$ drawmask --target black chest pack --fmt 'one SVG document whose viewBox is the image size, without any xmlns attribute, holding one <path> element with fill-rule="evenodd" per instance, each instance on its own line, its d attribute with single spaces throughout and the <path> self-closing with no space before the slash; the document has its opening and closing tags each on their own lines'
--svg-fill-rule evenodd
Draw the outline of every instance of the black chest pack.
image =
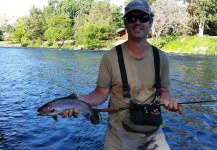
<svg viewBox="0 0 217 150">
<path fill-rule="evenodd" d="M 155 105 L 139 104 L 136 103 L 131 100 L 130 99 L 129 107 L 129 111 L 126 112 L 126 118 L 122 123 L 122 124 L 125 129 L 126 130 L 130 132 L 142 133 L 146 133 L 147 134 L 155 132 L 159 127 L 162 123 L 163 118 L 162 120 L 161 110 L 160 106 Z M 125 67 L 124 60 L 121 45 L 117 45 L 116 48 L 121 76 L 122 80 L 122 84 L 123 96 L 125 98 L 131 98 L 130 91 L 130 86 L 128 83 L 128 81 Z M 157 48 L 153 46 L 152 45 L 154 59 L 155 73 L 155 85 L 156 91 L 154 99 L 152 100 L 153 104 L 158 103 L 160 102 L 154 100 L 158 97 L 162 96 L 161 95 L 160 87 L 161 89 L 160 73 L 160 61 L 159 52 Z"/>
</svg>

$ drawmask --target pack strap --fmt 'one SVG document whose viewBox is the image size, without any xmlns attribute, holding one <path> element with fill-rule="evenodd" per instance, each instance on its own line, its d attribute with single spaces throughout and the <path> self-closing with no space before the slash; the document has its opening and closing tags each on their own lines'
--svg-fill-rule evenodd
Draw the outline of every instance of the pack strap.
<svg viewBox="0 0 217 150">
<path fill-rule="evenodd" d="M 120 71 L 122 80 L 122 84 L 123 96 L 125 98 L 129 98 L 131 97 L 130 92 L 130 84 L 129 86 L 128 82 L 125 66 L 124 61 L 123 54 L 122 50 L 121 45 L 117 45 L 116 48 L 118 59 Z"/>
<path fill-rule="evenodd" d="M 158 49 L 154 46 L 152 46 L 154 59 L 155 73 L 155 78 L 156 82 L 155 80 L 156 95 L 158 98 L 161 94 L 161 90 L 160 92 L 161 85 L 160 74 L 160 60 L 159 53 Z"/>
<path fill-rule="evenodd" d="M 131 97 L 130 92 L 130 84 L 129 86 L 128 82 L 125 66 L 124 61 L 123 54 L 122 50 L 121 45 L 117 45 L 116 48 L 118 59 L 119 65 L 122 81 L 123 97 L 125 98 L 129 98 Z M 160 71 L 160 61 L 159 52 L 157 48 L 153 46 L 152 45 L 154 59 L 155 75 L 155 81 L 156 79 L 155 84 L 156 92 L 155 96 L 159 97 L 161 94 L 160 88 L 161 88 Z"/>
</svg>

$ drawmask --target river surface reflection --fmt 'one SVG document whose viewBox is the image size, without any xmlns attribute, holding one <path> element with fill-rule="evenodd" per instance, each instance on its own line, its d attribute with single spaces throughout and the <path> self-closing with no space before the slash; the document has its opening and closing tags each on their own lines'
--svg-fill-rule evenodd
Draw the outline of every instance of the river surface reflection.
<svg viewBox="0 0 217 150">
<path fill-rule="evenodd" d="M 53 150 L 66 149 L 72 150 L 76 149 L 87 150 L 102 150 L 104 142 L 107 123 L 107 113 L 102 113 L 103 120 L 100 124 L 95 126 L 85 120 L 84 116 L 79 116 L 78 119 L 71 118 L 63 119 L 59 116 L 59 121 L 55 122 L 51 117 L 37 117 L 37 108 L 46 102 L 56 98 L 68 95 L 73 92 L 80 94 L 88 93 L 93 90 L 97 76 L 99 63 L 101 58 L 105 51 L 76 51 L 45 49 L 23 48 L 7 48 L 1 47 L 0 52 L 0 149 L 29 150 L 42 150 L 49 149 Z M 167 140 L 172 150 L 215 150 L 217 146 L 217 107 L 216 103 L 207 104 L 200 105 L 189 105 L 184 107 L 184 115 L 181 116 L 176 113 L 171 113 L 163 109 L 164 122 L 163 127 Z M 181 102 L 192 101 L 217 100 L 217 56 L 204 56 L 169 54 L 171 63 L 171 75 L 172 83 L 171 90 L 174 97 L 179 99 Z M 99 107 L 107 107 L 107 102 Z"/>
</svg>

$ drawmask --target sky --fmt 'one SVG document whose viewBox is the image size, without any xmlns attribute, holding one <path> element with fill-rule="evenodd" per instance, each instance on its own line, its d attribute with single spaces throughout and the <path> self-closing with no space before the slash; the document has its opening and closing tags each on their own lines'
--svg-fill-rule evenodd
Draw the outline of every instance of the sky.
<svg viewBox="0 0 217 150">
<path fill-rule="evenodd" d="M 13 16 L 17 17 L 21 17 L 29 14 L 29 10 L 31 9 L 33 5 L 37 7 L 42 9 L 45 5 L 47 5 L 48 0 L 0 0 L 0 15 Z M 111 3 L 116 5 L 121 6 L 124 4 L 124 0 L 110 0 Z"/>
</svg>

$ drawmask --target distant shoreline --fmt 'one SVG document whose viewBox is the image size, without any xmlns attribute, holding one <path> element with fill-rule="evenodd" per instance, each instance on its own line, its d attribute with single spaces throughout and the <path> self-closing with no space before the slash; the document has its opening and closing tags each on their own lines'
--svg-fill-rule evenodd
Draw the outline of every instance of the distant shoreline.
<svg viewBox="0 0 217 150">
<path fill-rule="evenodd" d="M 217 38 L 215 37 L 206 37 L 188 36 L 185 36 L 181 37 L 170 37 L 168 41 L 168 36 L 166 39 L 162 38 L 161 40 L 152 39 L 148 39 L 148 42 L 153 45 L 166 52 L 170 53 L 183 54 L 202 55 L 206 55 L 217 56 Z M 57 43 L 56 45 L 52 47 L 48 47 L 45 43 L 40 46 L 36 47 L 27 46 L 30 48 L 43 48 L 72 50 L 89 50 L 87 49 L 83 49 L 82 46 L 73 47 L 73 45 L 66 45 L 59 46 Z M 26 47 L 19 44 L 21 43 L 17 43 L 10 41 L 0 41 L 0 47 Z M 120 40 L 112 44 L 114 48 L 114 46 L 122 43 L 126 41 L 127 40 Z M 104 47 L 105 48 L 93 49 L 96 50 L 108 50 L 112 48 Z"/>
<path fill-rule="evenodd" d="M 17 48 L 39 48 L 50 49 L 54 49 L 69 50 L 87 50 L 89 49 L 74 48 L 59 48 L 43 47 L 24 47 L 20 45 L 22 44 L 12 45 L 5 45 L 1 43 L 3 42 L 0 42 L 0 47 L 4 47 L 8 48 L 12 47 L 11 48 L 19 47 Z M 167 53 L 176 54 L 180 54 L 195 55 L 207 55 L 202 53 L 184 52 L 181 52 L 169 50 L 165 50 L 161 49 Z M 108 48 L 104 48 L 100 49 L 96 49 L 94 50 L 107 51 L 111 49 Z"/>
</svg>

